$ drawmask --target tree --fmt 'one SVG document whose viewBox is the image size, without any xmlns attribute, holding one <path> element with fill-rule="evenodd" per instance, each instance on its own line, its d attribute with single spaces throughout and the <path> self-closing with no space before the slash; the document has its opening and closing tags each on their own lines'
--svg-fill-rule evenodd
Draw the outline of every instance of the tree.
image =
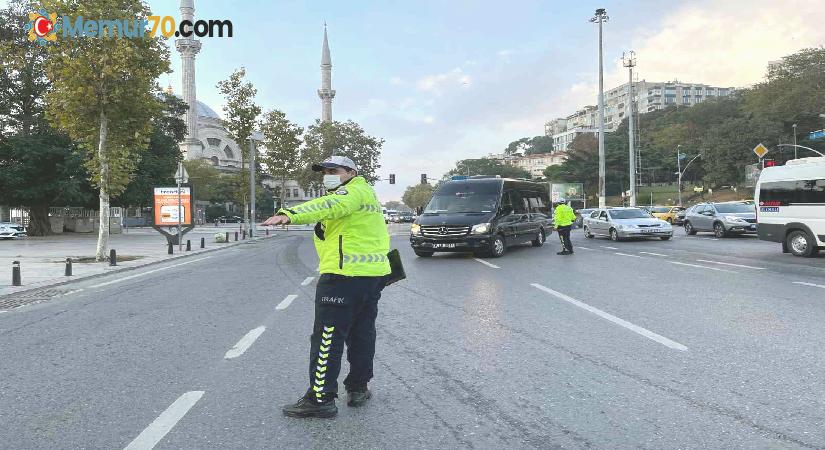
<svg viewBox="0 0 825 450">
<path fill-rule="evenodd" d="M 552 182 L 566 182 L 567 180 L 566 174 L 564 169 L 562 165 L 555 165 L 549 166 L 543 171 L 543 173 L 546 179 Z"/>
<path fill-rule="evenodd" d="M 236 191 L 238 198 L 244 205 L 244 214 L 245 224 L 251 225 L 249 214 L 248 197 L 249 179 L 245 169 L 245 162 L 250 158 L 250 147 L 252 134 L 255 129 L 262 108 L 254 103 L 254 98 L 258 90 L 249 82 L 245 82 L 244 78 L 246 74 L 245 69 L 242 67 L 234 72 L 227 80 L 220 81 L 217 86 L 226 99 L 226 103 L 223 108 L 226 118 L 223 123 L 230 136 L 241 147 L 241 171 L 238 178 L 239 185 Z"/>
<path fill-rule="evenodd" d="M 174 174 L 177 168 L 177 164 L 183 157 L 178 144 L 186 137 L 186 125 L 182 117 L 188 107 L 183 101 L 172 95 L 161 93 L 159 97 L 162 103 L 162 113 L 155 119 L 147 150 L 141 157 L 132 180 L 122 194 L 111 200 L 113 204 L 121 206 L 144 206 L 152 204 L 154 186 L 175 185 Z M 201 199 L 201 193 L 196 188 L 195 193 L 197 199 Z"/>
<path fill-rule="evenodd" d="M 24 28 L 27 18 L 27 13 L 35 8 L 31 2 L 24 0 L 16 0 L 0 11 L 0 35 L 5 36 L 0 42 L 0 58 L 4 62 L 0 71 L 0 204 L 28 206 L 29 214 L 28 236 L 42 236 L 51 234 L 49 219 L 49 206 L 54 203 L 71 204 L 87 204 L 91 196 L 91 187 L 87 181 L 82 156 L 68 137 L 53 130 L 44 117 L 44 95 L 51 87 L 43 68 L 47 49 L 28 41 Z"/>
<path fill-rule="evenodd" d="M 414 210 L 426 206 L 433 194 L 435 188 L 429 184 L 418 184 L 407 187 L 402 197 L 402 200 L 405 205 Z"/>
<path fill-rule="evenodd" d="M 396 201 L 389 201 L 384 203 L 384 207 L 388 209 L 398 210 L 399 209 L 404 205 L 402 202 Z"/>
<path fill-rule="evenodd" d="M 519 153 L 526 155 L 544 153 L 549 153 L 553 152 L 553 140 L 551 136 L 540 135 L 531 138 L 525 137 L 517 140 L 510 143 L 504 151 L 505 155 L 513 155 Z"/>
<path fill-rule="evenodd" d="M 184 161 L 183 164 L 189 175 L 189 183 L 191 184 L 197 200 L 213 202 L 211 201 L 216 201 L 218 194 L 218 190 L 222 187 L 222 183 L 220 182 L 221 176 L 217 169 L 210 163 L 201 159 Z"/>
<path fill-rule="evenodd" d="M 301 154 L 301 166 L 295 175 L 300 186 L 305 190 L 309 189 L 311 185 L 320 185 L 321 176 L 311 170 L 311 165 L 323 160 L 332 155 L 334 150 L 336 155 L 347 156 L 357 164 L 359 169 L 358 173 L 366 179 L 370 184 L 378 180 L 376 172 L 379 167 L 379 160 L 384 140 L 379 138 L 368 135 L 362 127 L 354 121 L 340 122 L 322 122 L 317 119 L 314 124 L 309 126 L 304 136 L 305 145 Z"/>
<path fill-rule="evenodd" d="M 169 71 L 169 50 L 159 39 L 146 36 L 142 39 L 102 37 L 92 38 L 59 39 L 48 46 L 48 57 L 45 62 L 47 74 L 52 83 L 52 89 L 47 95 L 47 114 L 54 124 L 82 146 L 87 155 L 87 167 L 92 175 L 92 181 L 99 190 L 100 221 L 96 257 L 98 261 L 104 260 L 108 249 L 110 196 L 121 194 L 129 182 L 151 133 L 153 119 L 161 109 L 157 96 L 159 89 L 155 81 L 159 75 Z M 147 6 L 139 0 L 91 0 L 80 2 L 72 0 L 44 0 L 43 5 L 47 11 L 58 11 L 67 17 L 109 17 L 115 10 L 124 17 L 146 17 L 151 14 Z M 103 24 L 100 33 L 114 34 L 113 26 Z"/>
<path fill-rule="evenodd" d="M 449 171 L 445 176 L 460 175 L 484 175 L 493 176 L 497 175 L 507 178 L 530 178 L 530 174 L 526 171 L 518 167 L 501 163 L 495 160 L 483 158 L 477 159 L 467 159 L 458 161 L 455 168 Z"/>
<path fill-rule="evenodd" d="M 302 128 L 288 120 L 283 112 L 273 109 L 265 114 L 263 120 L 259 125 L 264 138 L 263 142 L 264 152 L 262 156 L 262 163 L 266 165 L 269 173 L 276 179 L 280 181 L 280 192 L 284 192 L 287 179 L 299 170 Z"/>
</svg>

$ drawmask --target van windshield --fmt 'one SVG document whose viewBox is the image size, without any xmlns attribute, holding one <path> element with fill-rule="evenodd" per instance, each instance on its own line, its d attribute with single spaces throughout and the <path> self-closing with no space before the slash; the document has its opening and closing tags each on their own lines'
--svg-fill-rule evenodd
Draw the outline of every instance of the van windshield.
<svg viewBox="0 0 825 450">
<path fill-rule="evenodd" d="M 458 192 L 451 195 L 442 195 L 438 194 L 434 195 L 424 210 L 424 214 L 453 213 L 489 213 L 495 211 L 498 199 L 498 195 L 485 193 L 481 194 L 470 192 L 464 193 Z"/>
</svg>

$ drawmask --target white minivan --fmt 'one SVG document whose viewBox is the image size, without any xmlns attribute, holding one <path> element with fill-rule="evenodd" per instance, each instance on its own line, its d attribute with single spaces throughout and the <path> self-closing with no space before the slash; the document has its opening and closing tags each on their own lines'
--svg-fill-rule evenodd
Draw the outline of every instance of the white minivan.
<svg viewBox="0 0 825 450">
<path fill-rule="evenodd" d="M 816 255 L 820 249 L 825 248 L 825 157 L 813 157 L 790 160 L 783 166 L 768 167 L 762 170 L 756 186 L 754 198 L 757 206 L 758 235 L 760 239 L 782 243 L 783 252 L 789 252 L 795 255 L 808 257 Z"/>
</svg>

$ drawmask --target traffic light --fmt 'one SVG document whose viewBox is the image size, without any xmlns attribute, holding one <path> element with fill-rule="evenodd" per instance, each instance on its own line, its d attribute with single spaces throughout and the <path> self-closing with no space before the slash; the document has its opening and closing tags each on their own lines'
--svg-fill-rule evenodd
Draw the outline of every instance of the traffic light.
<svg viewBox="0 0 825 450">
<path fill-rule="evenodd" d="M 425 174 L 421 174 L 421 184 L 427 184 L 427 175 Z"/>
<path fill-rule="evenodd" d="M 764 162 L 764 167 L 772 167 L 777 165 L 776 161 L 773 159 L 766 159 Z"/>
<path fill-rule="evenodd" d="M 395 184 L 395 174 L 389 174 L 389 183 L 391 184 Z"/>
</svg>

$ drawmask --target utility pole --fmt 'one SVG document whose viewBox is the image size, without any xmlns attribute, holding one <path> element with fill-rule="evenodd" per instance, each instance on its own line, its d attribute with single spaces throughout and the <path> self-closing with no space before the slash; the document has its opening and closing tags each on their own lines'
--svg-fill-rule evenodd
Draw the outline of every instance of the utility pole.
<svg viewBox="0 0 825 450">
<path fill-rule="evenodd" d="M 256 200 L 256 188 L 255 184 L 256 160 L 255 154 L 256 150 L 254 142 L 251 135 L 249 139 L 250 153 L 250 180 L 251 210 L 249 226 L 249 232 L 250 238 L 254 237 L 256 229 L 255 228 Z"/>
<path fill-rule="evenodd" d="M 793 135 L 794 141 L 793 139 L 794 149 L 794 159 L 797 159 L 797 146 L 796 148 L 797 142 L 797 123 L 793 123 Z"/>
<path fill-rule="evenodd" d="M 598 23 L 599 37 L 599 87 L 598 100 L 599 132 L 598 143 L 599 165 L 599 208 L 606 208 L 605 188 L 606 180 L 605 154 L 604 143 L 604 110 L 603 65 L 603 29 L 602 24 L 609 20 L 605 8 L 600 8 L 596 10 L 594 17 L 590 18 L 590 22 Z"/>
<path fill-rule="evenodd" d="M 636 180 L 635 166 L 634 129 L 633 104 L 633 68 L 636 65 L 635 52 L 631 50 L 626 56 L 623 52 L 623 65 L 629 69 L 628 98 L 627 102 L 628 108 L 628 125 L 629 147 L 630 202 L 631 208 L 637 205 Z"/>
<path fill-rule="evenodd" d="M 678 206 L 682 206 L 682 190 L 681 177 L 682 179 L 681 163 L 682 155 L 678 148 L 682 147 L 680 143 L 676 148 L 677 158 L 677 172 L 678 178 L 677 182 L 678 200 Z"/>
</svg>

